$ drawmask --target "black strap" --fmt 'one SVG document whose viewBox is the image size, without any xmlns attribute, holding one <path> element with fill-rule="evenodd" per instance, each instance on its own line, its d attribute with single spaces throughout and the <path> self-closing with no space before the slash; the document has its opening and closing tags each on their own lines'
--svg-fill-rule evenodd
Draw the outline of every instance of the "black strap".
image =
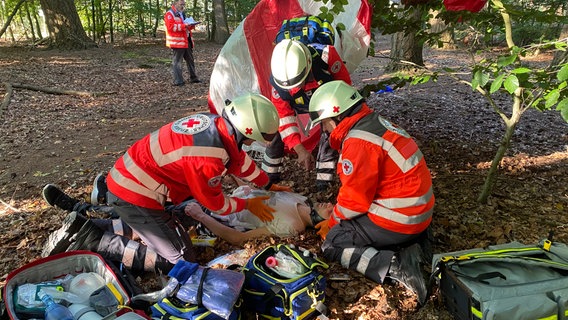
<svg viewBox="0 0 568 320">
<path fill-rule="evenodd" d="M 279 283 L 277 283 L 272 286 L 271 286 L 269 291 L 268 292 L 264 294 L 263 303 L 265 307 L 264 310 L 271 310 L 275 305 L 275 301 L 274 297 L 284 289 L 284 288 L 283 284 Z M 285 305 L 289 302 L 285 301 L 283 301 L 284 305 Z"/>
<path fill-rule="evenodd" d="M 493 272 L 482 273 L 474 277 L 455 270 L 452 270 L 455 274 L 466 279 L 477 281 L 482 283 L 489 284 L 487 280 L 496 278 L 500 278 L 504 280 L 507 280 L 506 276 L 501 273 L 497 271 Z"/>
<path fill-rule="evenodd" d="M 210 268 L 206 267 L 208 268 L 204 268 L 201 276 L 200 281 L 197 292 L 196 299 L 197 304 L 199 307 L 203 307 L 202 301 L 203 295 L 203 287 L 207 273 L 209 272 Z"/>
</svg>

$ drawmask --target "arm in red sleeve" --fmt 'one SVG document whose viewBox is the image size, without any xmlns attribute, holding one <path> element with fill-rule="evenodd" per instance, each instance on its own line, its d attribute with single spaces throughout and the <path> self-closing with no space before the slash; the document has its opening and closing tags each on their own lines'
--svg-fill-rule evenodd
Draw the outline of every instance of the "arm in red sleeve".
<svg viewBox="0 0 568 320">
<path fill-rule="evenodd" d="M 340 56 L 334 46 L 328 45 L 325 49 L 322 59 L 328 64 L 328 70 L 334 79 L 335 80 L 342 80 L 351 85 L 352 81 L 348 70 Z"/>
<path fill-rule="evenodd" d="M 295 112 L 291 106 L 289 102 L 281 98 L 276 90 L 273 87 L 272 91 L 271 100 L 275 106 L 277 110 L 280 119 L 279 128 L 278 130 L 285 145 L 291 150 L 297 145 L 301 143 L 300 129 L 298 125 Z"/>
<path fill-rule="evenodd" d="M 368 211 L 373 200 L 374 200 L 379 178 L 379 156 L 377 152 L 377 147 L 371 143 L 355 138 L 350 138 L 344 142 L 341 154 L 342 161 L 338 168 L 341 184 L 337 199 L 337 204 L 335 210 L 342 210 L 338 208 L 344 208 L 352 215 L 348 217 L 341 218 L 351 219 L 358 215 L 366 214 Z"/>
<path fill-rule="evenodd" d="M 231 197 L 225 195 L 222 190 L 222 175 L 225 170 L 223 163 L 218 158 L 194 158 L 189 160 L 184 167 L 185 176 L 194 198 L 201 204 L 212 211 L 219 214 L 224 215 L 234 212 L 240 211 L 245 208 L 245 200 Z"/>
<path fill-rule="evenodd" d="M 256 186 L 263 187 L 267 185 L 269 180 L 268 175 L 262 170 L 261 170 L 245 151 L 241 151 L 239 155 L 242 159 L 242 166 L 237 171 L 239 172 L 230 172 L 247 181 L 255 184 Z"/>
</svg>

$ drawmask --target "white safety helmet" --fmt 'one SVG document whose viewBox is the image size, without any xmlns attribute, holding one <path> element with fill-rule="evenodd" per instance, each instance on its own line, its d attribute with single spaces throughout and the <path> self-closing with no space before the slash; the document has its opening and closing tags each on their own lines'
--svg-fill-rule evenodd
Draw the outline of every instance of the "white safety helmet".
<svg viewBox="0 0 568 320">
<path fill-rule="evenodd" d="M 275 107 L 272 102 L 260 94 L 249 93 L 240 96 L 231 101 L 224 109 L 229 120 L 233 125 L 244 137 L 266 143 L 270 142 L 274 137 L 278 130 L 279 124 L 279 117 Z"/>
<path fill-rule="evenodd" d="M 271 59 L 271 70 L 274 81 L 278 86 L 284 89 L 291 89 L 300 86 L 310 73 L 312 65 L 312 57 L 309 49 L 302 43 L 298 41 L 288 39 L 284 39 L 276 45 L 273 51 Z"/>
<path fill-rule="evenodd" d="M 353 87 L 341 80 L 336 80 L 334 81 L 328 82 L 316 89 L 309 102 L 309 112 L 312 125 L 319 123 L 323 119 L 336 117 L 357 105 L 359 105 L 363 98 L 359 92 Z"/>
</svg>

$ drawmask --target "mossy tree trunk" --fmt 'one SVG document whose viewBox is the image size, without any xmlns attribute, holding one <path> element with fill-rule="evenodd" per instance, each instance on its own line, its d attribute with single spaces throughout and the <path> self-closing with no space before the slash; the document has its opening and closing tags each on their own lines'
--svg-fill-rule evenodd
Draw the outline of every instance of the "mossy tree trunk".
<svg viewBox="0 0 568 320">
<path fill-rule="evenodd" d="M 50 43 L 52 47 L 69 50 L 76 49 L 83 49 L 96 47 L 96 44 L 87 35 L 81 23 L 75 4 L 73 0 L 39 0 L 44 13 L 50 38 Z"/>
</svg>

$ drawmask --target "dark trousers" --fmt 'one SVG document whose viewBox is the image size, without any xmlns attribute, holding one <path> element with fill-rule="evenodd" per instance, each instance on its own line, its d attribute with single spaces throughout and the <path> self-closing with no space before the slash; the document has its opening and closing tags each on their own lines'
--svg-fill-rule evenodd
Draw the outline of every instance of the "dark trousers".
<svg viewBox="0 0 568 320">
<path fill-rule="evenodd" d="M 318 146 L 318 151 L 316 161 L 316 182 L 328 183 L 332 181 L 335 173 L 338 157 L 338 153 L 336 150 L 332 149 L 329 143 L 329 135 L 322 130 Z M 285 150 L 285 146 L 279 133 L 278 133 L 271 143 L 267 146 L 262 165 L 263 170 L 268 173 L 271 182 L 276 183 L 281 180 L 281 173 L 284 171 L 283 162 Z"/>
<path fill-rule="evenodd" d="M 182 61 L 185 61 L 190 75 L 190 80 L 194 80 L 198 79 L 196 72 L 195 67 L 193 52 L 193 48 L 190 47 L 186 48 L 172 48 L 172 68 L 174 79 L 174 84 L 180 84 L 185 82 L 183 76 Z M 190 44 L 191 47 L 191 41 Z"/>
<path fill-rule="evenodd" d="M 191 261 L 195 260 L 195 254 L 192 249 L 192 244 L 188 234 L 175 215 L 163 210 L 157 210 L 140 207 L 131 204 L 117 197 L 109 192 L 108 197 L 109 204 L 113 206 L 115 211 L 125 223 L 131 227 L 140 237 L 148 247 L 173 264 L 180 260 Z"/>
<path fill-rule="evenodd" d="M 394 255 L 398 250 L 397 246 L 411 241 L 419 237 L 420 234 L 412 235 L 393 232 L 382 228 L 373 223 L 366 214 L 351 220 L 344 220 L 339 224 L 334 226 L 329 232 L 322 246 L 323 256 L 329 260 L 339 262 L 344 267 L 354 270 L 379 283 L 383 282 L 389 270 L 391 261 Z"/>
</svg>

